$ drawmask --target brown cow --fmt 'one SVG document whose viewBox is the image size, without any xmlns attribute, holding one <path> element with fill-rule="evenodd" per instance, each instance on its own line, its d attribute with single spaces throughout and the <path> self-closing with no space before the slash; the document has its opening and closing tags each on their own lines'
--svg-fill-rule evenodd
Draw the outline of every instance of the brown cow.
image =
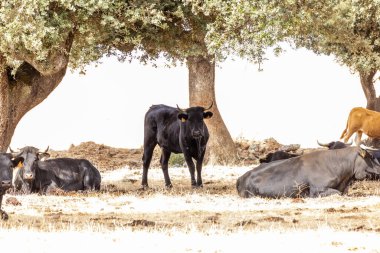
<svg viewBox="0 0 380 253">
<path fill-rule="evenodd" d="M 361 142 L 361 137 L 364 132 L 368 137 L 375 138 L 380 138 L 380 113 L 372 110 L 367 109 L 360 107 L 356 107 L 351 110 L 348 118 L 346 128 L 341 135 L 340 139 L 344 139 L 345 144 L 356 131 L 357 134 L 355 140 L 356 145 L 359 146 Z"/>
</svg>

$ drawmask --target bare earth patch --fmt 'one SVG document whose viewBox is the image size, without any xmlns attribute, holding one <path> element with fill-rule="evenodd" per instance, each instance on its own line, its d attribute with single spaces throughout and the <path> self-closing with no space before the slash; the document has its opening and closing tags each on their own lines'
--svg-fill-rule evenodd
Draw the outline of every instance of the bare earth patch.
<svg viewBox="0 0 380 253">
<path fill-rule="evenodd" d="M 22 243 L 18 243 L 17 251 L 38 252 L 49 252 L 54 245 L 55 251 L 64 252 L 77 249 L 80 244 L 89 250 L 112 252 L 139 250 L 159 252 L 236 252 L 238 246 L 248 251 L 315 252 L 380 252 L 380 182 L 371 181 L 354 183 L 347 196 L 336 196 L 312 199 L 266 199 L 260 198 L 242 199 L 236 193 L 235 185 L 236 179 L 250 168 L 246 167 L 216 167 L 206 166 L 204 170 L 204 189 L 191 189 L 190 184 L 189 173 L 186 168 L 169 168 L 174 188 L 165 190 L 162 170 L 153 168 L 149 172 L 150 190 L 140 191 L 141 170 L 137 169 L 123 168 L 110 171 L 102 171 L 103 184 L 100 192 L 80 193 L 60 193 L 44 196 L 36 194 L 26 195 L 6 194 L 3 209 L 9 213 L 9 221 L 0 221 L 0 239 L 4 248 L 9 248 L 22 238 Z"/>
</svg>

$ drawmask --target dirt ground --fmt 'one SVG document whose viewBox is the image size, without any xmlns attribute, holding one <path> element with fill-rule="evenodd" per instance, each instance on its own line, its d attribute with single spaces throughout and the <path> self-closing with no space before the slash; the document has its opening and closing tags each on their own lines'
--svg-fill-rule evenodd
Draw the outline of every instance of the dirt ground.
<svg viewBox="0 0 380 253">
<path fill-rule="evenodd" d="M 165 189 L 162 172 L 158 167 L 157 159 L 149 173 L 150 190 L 140 191 L 141 169 L 141 150 L 116 149 L 91 142 L 72 147 L 67 151 L 62 152 L 52 151 L 52 156 L 86 157 L 100 169 L 102 177 L 102 187 L 100 192 L 57 193 L 50 195 L 22 195 L 15 193 L 6 194 L 3 203 L 3 208 L 9 215 L 9 221 L 0 221 L 0 238 L 7 238 L 10 231 L 35 231 L 39 233 L 62 233 L 84 231 L 90 231 L 96 233 L 114 233 L 121 230 L 133 238 L 144 232 L 153 237 L 164 234 L 166 240 L 182 240 L 180 235 L 196 237 L 200 235 L 211 239 L 203 244 L 187 245 L 186 238 L 182 242 L 185 246 L 168 247 L 169 251 L 225 252 L 230 246 L 224 245 L 220 240 L 228 241 L 238 234 L 248 242 L 252 241 L 252 235 L 262 236 L 269 232 L 266 238 L 268 241 L 274 234 L 279 238 L 291 236 L 295 244 L 285 244 L 294 252 L 306 249 L 297 245 L 304 234 L 311 233 L 316 239 L 309 244 L 316 244 L 313 252 L 320 247 L 331 252 L 380 252 L 380 181 L 366 181 L 354 183 L 346 196 L 332 196 L 324 198 L 286 199 L 241 198 L 236 194 L 235 184 L 238 177 L 255 166 L 256 160 L 270 150 L 277 149 L 282 145 L 273 146 L 274 140 L 263 143 L 247 142 L 237 143 L 241 160 L 239 166 L 205 166 L 203 176 L 205 186 L 201 189 L 191 189 L 190 184 L 189 173 L 186 167 L 170 167 L 169 171 L 174 188 Z M 353 235 L 361 237 L 354 243 L 349 238 Z M 37 237 L 44 245 L 46 234 Z M 129 247 L 141 247 L 135 242 L 130 242 Z M 317 239 L 327 234 L 333 234 L 327 238 Z M 307 150 L 297 150 L 294 152 L 310 152 Z M 368 244 L 373 236 L 373 244 Z M 8 231 L 6 236 L 1 231 Z M 112 239 L 118 241 L 119 237 Z"/>
</svg>

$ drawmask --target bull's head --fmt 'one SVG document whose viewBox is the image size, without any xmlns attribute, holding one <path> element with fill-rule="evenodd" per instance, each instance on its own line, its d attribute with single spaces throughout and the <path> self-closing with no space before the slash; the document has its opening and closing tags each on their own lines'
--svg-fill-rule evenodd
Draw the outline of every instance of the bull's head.
<svg viewBox="0 0 380 253">
<path fill-rule="evenodd" d="M 208 108 L 200 107 L 192 107 L 185 109 L 180 109 L 177 104 L 178 114 L 178 118 L 181 122 L 186 124 L 187 131 L 186 135 L 188 136 L 189 135 L 194 138 L 200 138 L 204 136 L 205 134 L 204 119 L 208 119 L 212 117 L 213 113 L 209 111 L 212 107 L 213 106 L 213 102 L 211 102 L 211 104 Z"/>
<path fill-rule="evenodd" d="M 40 150 L 34 147 L 28 146 L 21 149 L 17 152 L 14 152 L 10 149 L 12 153 L 15 157 L 21 157 L 24 159 L 23 168 L 19 168 L 22 170 L 16 174 L 21 175 L 22 179 L 23 180 L 29 182 L 34 180 L 35 178 L 35 172 L 37 164 L 38 161 L 50 157 L 48 153 L 49 147 L 44 151 L 43 152 L 39 151 Z"/>
<path fill-rule="evenodd" d="M 376 177 L 380 176 L 380 161 L 379 163 L 380 157 L 380 150 L 378 149 L 374 149 L 366 146 L 362 144 L 358 147 L 359 149 L 359 154 L 365 161 L 367 165 L 366 167 L 365 165 L 365 170 L 358 173 L 359 174 L 355 177 L 364 178 L 370 178 L 376 176 Z"/>
</svg>

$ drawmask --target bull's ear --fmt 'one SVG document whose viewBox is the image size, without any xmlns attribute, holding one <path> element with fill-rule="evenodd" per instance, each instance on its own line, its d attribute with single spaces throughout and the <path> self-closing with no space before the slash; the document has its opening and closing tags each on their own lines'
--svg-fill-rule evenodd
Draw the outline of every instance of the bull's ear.
<svg viewBox="0 0 380 253">
<path fill-rule="evenodd" d="M 178 117 L 181 121 L 182 122 L 186 122 L 187 118 L 188 120 L 188 115 L 184 113 L 180 113 L 179 115 L 178 113 Z"/>
<path fill-rule="evenodd" d="M 23 167 L 24 158 L 22 157 L 19 157 L 15 158 L 11 160 L 13 165 L 13 167 L 19 167 L 19 168 Z"/>
<path fill-rule="evenodd" d="M 205 112 L 203 114 L 204 119 L 208 119 L 212 117 L 213 115 L 213 113 L 209 111 Z"/>
<path fill-rule="evenodd" d="M 366 158 L 368 155 L 368 153 L 365 149 L 359 148 L 359 154 L 362 158 Z"/>
</svg>

